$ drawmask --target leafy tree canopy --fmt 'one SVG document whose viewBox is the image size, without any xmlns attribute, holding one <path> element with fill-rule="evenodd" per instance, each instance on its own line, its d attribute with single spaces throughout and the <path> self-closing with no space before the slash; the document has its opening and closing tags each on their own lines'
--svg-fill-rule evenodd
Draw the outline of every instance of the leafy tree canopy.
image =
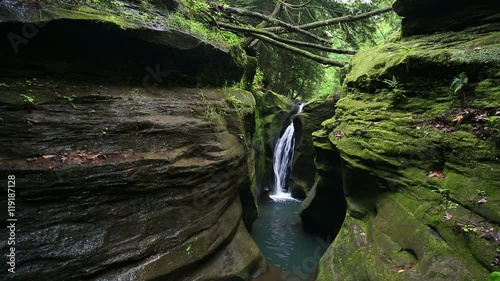
<svg viewBox="0 0 500 281">
<path fill-rule="evenodd" d="M 200 19 L 218 29 L 231 31 L 244 38 L 242 45 L 249 55 L 256 55 L 264 77 L 264 87 L 294 98 L 306 99 L 316 95 L 329 94 L 339 90 L 338 68 L 343 67 L 357 51 L 390 39 L 397 31 L 399 18 L 392 12 L 392 0 L 274 0 L 227 0 L 223 1 L 203 0 L 185 0 L 197 3 Z"/>
</svg>

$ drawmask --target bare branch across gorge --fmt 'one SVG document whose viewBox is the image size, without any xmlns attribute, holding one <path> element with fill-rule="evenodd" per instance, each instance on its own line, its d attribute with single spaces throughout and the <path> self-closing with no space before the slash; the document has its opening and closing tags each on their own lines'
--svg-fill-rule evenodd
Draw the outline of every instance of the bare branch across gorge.
<svg viewBox="0 0 500 281">
<path fill-rule="evenodd" d="M 353 22 L 365 19 L 373 16 L 378 15 L 392 11 L 392 7 L 387 7 L 356 15 L 351 15 L 345 16 L 324 20 L 296 26 L 296 28 L 304 30 L 308 30 L 320 27 L 327 26 L 339 23 L 348 22 Z M 270 27 L 265 29 L 270 32 L 283 33 L 288 31 L 281 27 Z"/>
<path fill-rule="evenodd" d="M 332 66 L 341 67 L 345 66 L 345 63 L 332 60 L 312 53 L 302 49 L 298 48 L 264 35 L 261 34 L 265 31 L 254 29 L 250 29 L 232 25 L 224 23 L 219 23 L 219 27 L 230 30 L 244 33 L 260 40 L 271 44 L 294 53 L 301 56 L 308 58 L 319 63 Z M 277 36 L 271 33 L 267 33 L 275 36 Z"/>
<path fill-rule="evenodd" d="M 246 16 L 258 18 L 271 23 L 281 26 L 277 28 L 282 28 L 287 30 L 291 32 L 299 33 L 319 41 L 326 44 L 330 44 L 330 41 L 315 34 L 308 31 L 302 29 L 296 26 L 291 24 L 272 17 L 267 16 L 260 13 L 255 12 L 242 9 L 239 8 L 225 7 L 215 4 L 216 5 L 215 9 L 222 12 L 226 14 L 236 14 L 242 16 Z"/>
</svg>

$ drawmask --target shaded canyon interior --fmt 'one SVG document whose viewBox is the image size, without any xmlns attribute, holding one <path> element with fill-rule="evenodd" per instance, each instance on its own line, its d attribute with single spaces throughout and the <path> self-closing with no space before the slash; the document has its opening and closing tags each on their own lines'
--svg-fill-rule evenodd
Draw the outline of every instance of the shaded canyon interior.
<svg viewBox="0 0 500 281">
<path fill-rule="evenodd" d="M 255 60 L 240 48 L 218 44 L 165 24 L 142 26 L 120 13 L 108 18 L 100 12 L 73 2 L 38 5 L 37 1 L 1 1 L 0 6 L 0 176 L 16 175 L 16 231 L 16 274 L 10 274 L 4 261 L 1 266 L 0 280 L 161 280 L 184 281 L 283 280 L 269 275 L 273 271 L 249 233 L 259 215 L 258 201 L 273 184 L 273 149 L 284 128 L 293 121 L 296 147 L 288 185 L 293 197 L 304 199 L 299 213 L 304 230 L 333 241 L 319 261 L 311 280 L 487 280 L 491 273 L 500 270 L 500 4 L 493 1 L 462 1 L 397 0 L 392 7 L 403 18 L 401 38 L 357 53 L 343 70 L 342 91 L 329 97 L 309 101 L 295 118 L 299 103 L 266 89 L 228 87 L 227 82 L 249 85 L 255 74 Z M 152 1 L 160 16 L 182 7 L 182 1 Z M 450 88 L 454 78 L 464 74 L 469 80 L 460 92 L 466 96 L 466 104 Z M 136 1 L 129 1 L 128 11 L 142 12 Z M 7 206 L 7 196 L 0 197 L 0 206 Z M 8 241 L 8 232 L 1 231 L 1 241 Z M 2 242 L 2 256 L 9 248 Z"/>
</svg>

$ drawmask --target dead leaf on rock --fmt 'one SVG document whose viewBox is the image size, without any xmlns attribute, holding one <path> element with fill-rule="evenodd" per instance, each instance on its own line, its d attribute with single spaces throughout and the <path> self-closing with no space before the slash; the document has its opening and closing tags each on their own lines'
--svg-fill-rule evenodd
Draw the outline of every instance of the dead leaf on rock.
<svg viewBox="0 0 500 281">
<path fill-rule="evenodd" d="M 482 204 L 487 202 L 488 201 L 486 197 L 484 197 L 484 196 L 480 198 L 477 202 L 478 204 Z"/>
<path fill-rule="evenodd" d="M 43 155 L 42 158 L 45 159 L 51 159 L 57 157 L 54 155 Z"/>
<path fill-rule="evenodd" d="M 446 212 L 444 216 L 445 220 L 449 220 L 453 218 L 453 217 L 450 213 Z"/>
<path fill-rule="evenodd" d="M 64 163 L 68 158 L 68 154 L 67 153 L 63 153 L 65 154 L 60 155 L 60 161 Z"/>
<path fill-rule="evenodd" d="M 442 179 L 446 178 L 445 174 L 441 171 L 429 171 L 431 172 L 427 173 L 427 177 L 432 178 L 436 177 L 437 178 Z"/>
<path fill-rule="evenodd" d="M 339 131 L 335 132 L 334 131 L 334 135 L 336 139 L 342 139 L 343 137 L 342 133 Z"/>
<path fill-rule="evenodd" d="M 405 270 L 409 270 L 413 268 L 413 263 L 410 263 L 406 265 L 402 265 L 395 267 L 398 269 L 398 273 L 401 273 L 407 271 Z"/>
<path fill-rule="evenodd" d="M 452 122 L 460 123 L 462 121 L 463 117 L 464 116 L 460 115 L 458 116 L 452 120 L 454 121 Z"/>
</svg>

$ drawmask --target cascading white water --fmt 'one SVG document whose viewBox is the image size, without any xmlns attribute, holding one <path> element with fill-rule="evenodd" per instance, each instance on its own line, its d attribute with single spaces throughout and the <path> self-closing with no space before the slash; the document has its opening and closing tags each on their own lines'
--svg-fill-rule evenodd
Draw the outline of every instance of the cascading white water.
<svg viewBox="0 0 500 281">
<path fill-rule="evenodd" d="M 291 170 L 294 154 L 295 140 L 294 136 L 295 130 L 293 122 L 293 118 L 300 113 L 305 105 L 305 103 L 301 103 L 296 113 L 291 118 L 289 126 L 287 127 L 282 136 L 278 139 L 274 149 L 273 162 L 274 178 L 275 186 L 273 193 L 270 197 L 276 201 L 293 199 L 291 196 L 291 192 L 287 192 L 285 189 L 287 184 L 287 177 Z"/>
</svg>

